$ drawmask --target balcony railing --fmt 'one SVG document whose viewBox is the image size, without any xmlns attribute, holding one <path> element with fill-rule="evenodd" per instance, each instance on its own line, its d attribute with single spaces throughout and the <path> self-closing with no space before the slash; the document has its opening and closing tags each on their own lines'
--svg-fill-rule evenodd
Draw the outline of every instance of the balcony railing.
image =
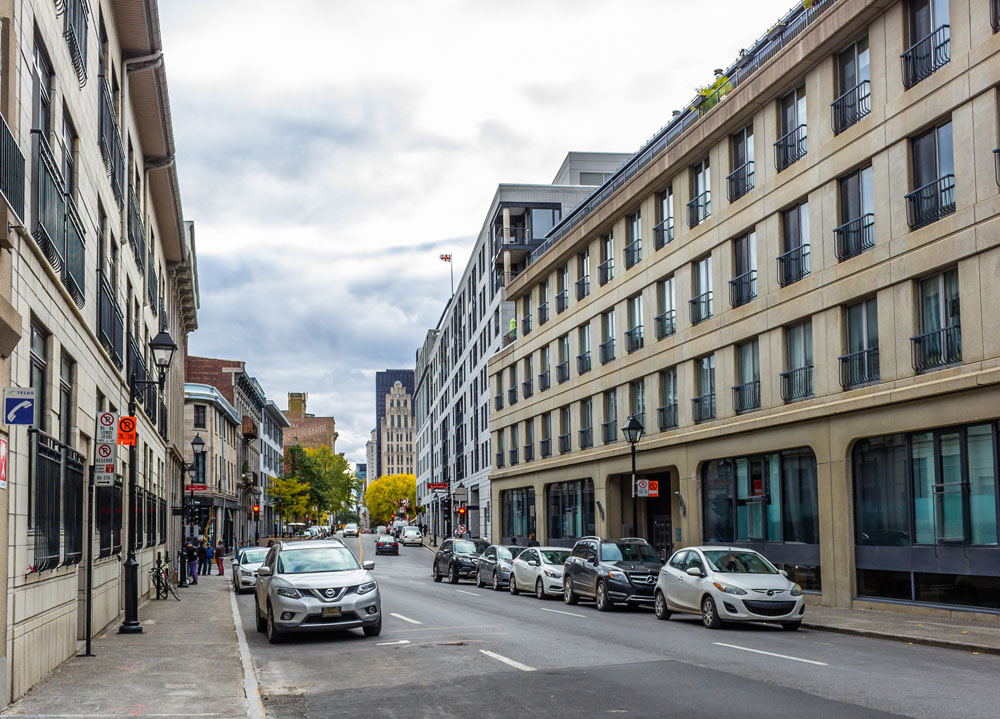
<svg viewBox="0 0 1000 719">
<path fill-rule="evenodd" d="M 603 365 L 615 359 L 615 339 L 611 338 L 601 343 L 599 347 L 600 360 Z"/>
<path fill-rule="evenodd" d="M 122 207 L 125 200 L 126 159 L 120 132 L 115 113 L 112 97 L 106 77 L 101 76 L 99 94 L 99 144 L 114 194 L 119 206 Z"/>
<path fill-rule="evenodd" d="M 835 252 L 838 260 L 842 261 L 858 255 L 874 247 L 874 213 L 867 213 L 834 229 L 835 237 Z"/>
<path fill-rule="evenodd" d="M 509 457 L 509 462 L 510 466 L 514 466 L 518 464 L 519 460 L 519 451 L 517 447 L 512 448 L 508 451 Z"/>
<path fill-rule="evenodd" d="M 843 94 L 831 104 L 832 112 L 832 127 L 835 134 L 839 134 L 871 113 L 871 81 L 865 80 Z"/>
<path fill-rule="evenodd" d="M 158 314 L 157 302 L 159 293 L 159 282 L 156 267 L 151 255 L 147 264 L 147 294 L 151 309 L 154 315 Z"/>
<path fill-rule="evenodd" d="M 780 393 L 783 400 L 789 402 L 804 398 L 813 395 L 813 366 L 809 365 L 780 373 Z"/>
<path fill-rule="evenodd" d="M 590 280 L 589 275 L 580 278 L 575 282 L 576 290 L 576 298 L 578 301 L 583 299 L 590 294 Z"/>
<path fill-rule="evenodd" d="M 693 419 L 695 423 L 699 423 L 710 420 L 715 418 L 716 413 L 715 394 L 710 393 L 692 398 L 692 405 Z"/>
<path fill-rule="evenodd" d="M 774 143 L 775 155 L 775 168 L 780 172 L 806 155 L 807 151 L 807 130 L 806 125 L 802 124 L 792 130 Z"/>
<path fill-rule="evenodd" d="M 599 285 L 603 286 L 613 279 L 614 273 L 614 262 L 613 258 L 609 258 L 598 266 L 599 281 Z"/>
<path fill-rule="evenodd" d="M 496 452 L 495 464 L 496 468 L 503 468 L 505 465 L 505 458 L 503 450 Z"/>
<path fill-rule="evenodd" d="M 671 242 L 674 237 L 674 229 L 673 218 L 671 217 L 661 221 L 653 227 L 654 239 L 654 246 L 655 250 L 659 250 Z"/>
<path fill-rule="evenodd" d="M 802 244 L 777 257 L 778 269 L 778 281 L 781 286 L 786 286 L 802 279 L 810 274 L 810 244 Z"/>
<path fill-rule="evenodd" d="M 499 394 L 495 395 L 495 410 L 499 410 L 503 409 L 504 405 L 504 400 L 502 392 Z"/>
<path fill-rule="evenodd" d="M 569 380 L 569 360 L 556 365 L 557 382 L 561 384 Z"/>
<path fill-rule="evenodd" d="M 169 441 L 168 411 L 165 403 L 162 398 L 159 401 L 159 434 L 165 441 Z"/>
<path fill-rule="evenodd" d="M 65 261 L 61 280 L 79 309 L 85 305 L 85 253 L 84 230 L 83 224 L 77 213 L 74 202 L 67 198 L 65 220 Z"/>
<path fill-rule="evenodd" d="M 689 300 L 691 319 L 692 324 L 697 324 L 713 316 L 713 293 L 709 291 L 697 296 Z"/>
<path fill-rule="evenodd" d="M 625 246 L 624 251 L 624 264 L 626 269 L 629 269 L 641 261 L 642 255 L 642 248 L 641 239 L 637 239 Z"/>
<path fill-rule="evenodd" d="M 128 238 L 133 250 L 138 266 L 144 270 L 146 253 L 145 242 L 145 231 L 139 205 L 134 186 L 130 184 L 129 189 L 128 224 Z"/>
<path fill-rule="evenodd" d="M 550 371 L 547 370 L 538 374 L 539 391 L 544 391 L 550 388 L 551 384 L 551 378 Z"/>
<path fill-rule="evenodd" d="M 760 383 L 758 379 L 732 387 L 734 411 L 739 414 L 755 410 L 760 408 Z"/>
<path fill-rule="evenodd" d="M 748 303 L 757 297 L 757 289 L 756 285 L 757 275 L 757 270 L 751 270 L 734 278 L 729 281 L 731 306 L 735 308 Z"/>
<path fill-rule="evenodd" d="M 530 314 L 523 316 L 521 322 L 522 334 L 526 335 L 530 333 L 532 329 L 532 318 Z"/>
<path fill-rule="evenodd" d="M 526 399 L 533 395 L 533 381 L 529 379 L 522 382 L 522 396 Z"/>
<path fill-rule="evenodd" d="M 510 387 L 508 390 L 508 395 L 507 399 L 508 401 L 508 405 L 515 405 L 518 401 L 517 387 Z"/>
<path fill-rule="evenodd" d="M 942 25 L 927 36 L 919 40 L 901 55 L 902 80 L 905 88 L 909 89 L 918 83 L 946 65 L 950 60 L 950 26 Z"/>
<path fill-rule="evenodd" d="M 568 290 L 563 290 L 556 295 L 556 308 L 557 314 L 564 312 L 568 306 Z"/>
<path fill-rule="evenodd" d="M 728 191 L 728 197 L 730 202 L 734 202 L 754 188 L 755 184 L 754 161 L 750 160 L 736 169 L 727 177 Z"/>
<path fill-rule="evenodd" d="M 990 0 L 991 27 L 995 33 L 1000 31 L 1000 0 Z"/>
<path fill-rule="evenodd" d="M 998 186 L 1000 186 L 1000 147 L 993 150 L 995 162 L 995 179 Z M 996 0 L 996 2 L 1000 3 L 1000 0 Z"/>
<path fill-rule="evenodd" d="M 540 440 L 539 447 L 540 455 L 543 459 L 551 456 L 551 439 L 548 438 Z"/>
<path fill-rule="evenodd" d="M 26 161 L 5 119 L 0 115 L 0 194 L 19 221 L 23 222 L 24 218 L 25 203 Z"/>
<path fill-rule="evenodd" d="M 569 433 L 559 435 L 558 440 L 560 454 L 565 454 L 571 451 L 571 438 Z"/>
<path fill-rule="evenodd" d="M 644 345 L 643 325 L 638 325 L 632 328 L 625 333 L 626 349 L 628 353 L 632 353 L 642 348 Z"/>
<path fill-rule="evenodd" d="M 954 175 L 946 175 L 906 195 L 907 221 L 911 229 L 916 229 L 924 226 L 955 212 L 955 182 Z"/>
<path fill-rule="evenodd" d="M 534 460 L 534 444 L 528 444 L 523 446 L 523 450 L 524 458 L 525 462 L 529 462 Z"/>
<path fill-rule="evenodd" d="M 538 316 L 538 323 L 540 327 L 549 321 L 549 305 L 547 300 L 539 305 L 537 310 Z"/>
<path fill-rule="evenodd" d="M 87 80 L 87 31 L 89 12 L 89 4 L 84 0 L 63 0 L 62 10 L 65 14 L 64 21 L 64 34 L 80 87 L 85 87 Z"/>
<path fill-rule="evenodd" d="M 616 442 L 619 438 L 617 434 L 617 420 L 613 420 L 602 423 L 602 440 L 604 444 L 608 444 Z"/>
<path fill-rule="evenodd" d="M 657 339 L 660 340 L 665 338 L 674 334 L 676 330 L 676 312 L 673 308 L 655 316 L 655 330 Z"/>
<path fill-rule="evenodd" d="M 845 355 L 840 357 L 840 378 L 841 386 L 846 389 L 857 386 L 873 383 L 879 381 L 879 348 L 868 348 Z"/>
<path fill-rule="evenodd" d="M 503 347 L 507 347 L 516 341 L 517 337 L 517 332 L 516 328 L 509 330 L 503 335 L 502 342 Z"/>
<path fill-rule="evenodd" d="M 579 446 L 582 450 L 593 446 L 593 432 L 592 428 L 583 428 L 578 431 L 579 439 Z"/>
<path fill-rule="evenodd" d="M 119 370 L 123 368 L 123 340 L 124 322 L 123 315 L 112 287 L 102 272 L 98 271 L 98 337 L 101 344 L 111 357 L 113 363 Z"/>
<path fill-rule="evenodd" d="M 661 431 L 676 428 L 678 424 L 678 406 L 675 402 L 664 406 L 658 407 L 657 412 L 658 426 Z"/>
<path fill-rule="evenodd" d="M 933 330 L 916 336 L 911 337 L 912 355 L 912 363 L 915 370 L 920 372 L 961 362 L 962 357 L 961 334 L 961 328 L 957 324 L 937 330 Z"/>
<path fill-rule="evenodd" d="M 578 374 L 583 374 L 589 372 L 591 368 L 591 353 L 589 350 L 582 353 L 577 356 L 577 360 Z"/>
<path fill-rule="evenodd" d="M 505 245 L 528 246 L 530 241 L 525 227 L 510 227 L 508 230 L 508 239 L 504 241 L 504 232 L 502 228 L 498 228 L 494 238 L 494 257 L 498 255 L 503 250 Z"/>
<path fill-rule="evenodd" d="M 687 203 L 688 213 L 688 221 L 689 227 L 693 228 L 708 218 L 711 214 L 711 194 L 709 190 L 706 191 L 695 197 Z"/>
<path fill-rule="evenodd" d="M 64 182 L 46 140 L 40 131 L 32 130 L 34 169 L 34 182 L 33 211 L 35 222 L 32 235 L 53 268 L 57 272 L 62 272 L 65 260 L 65 231 L 66 197 L 63 191 Z"/>
</svg>

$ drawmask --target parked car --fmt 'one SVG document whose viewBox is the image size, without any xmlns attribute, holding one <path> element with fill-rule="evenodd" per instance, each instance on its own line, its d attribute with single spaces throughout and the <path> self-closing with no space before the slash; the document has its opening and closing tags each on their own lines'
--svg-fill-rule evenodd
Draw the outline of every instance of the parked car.
<svg viewBox="0 0 1000 719">
<path fill-rule="evenodd" d="M 366 560 L 362 565 L 340 539 L 279 543 L 270 549 L 264 562 L 258 569 L 255 590 L 256 630 L 266 633 L 270 643 L 278 643 L 286 633 L 339 629 L 361 628 L 368 637 L 380 635 L 382 625 L 381 605 L 378 585 L 372 573 L 374 562 Z"/>
<path fill-rule="evenodd" d="M 356 537 L 359 536 L 359 526 L 355 523 L 349 523 L 344 526 L 343 533 L 344 537 L 352 536 Z"/>
<path fill-rule="evenodd" d="M 524 551 L 524 547 L 513 545 L 498 545 L 489 545 L 477 561 L 477 569 L 475 577 L 477 587 L 481 587 L 485 584 L 497 591 L 508 585 L 510 574 L 511 563 L 518 554 Z"/>
<path fill-rule="evenodd" d="M 404 529 L 400 538 L 401 541 L 404 546 L 415 545 L 420 546 L 424 542 L 421 534 L 419 528 L 411 526 Z"/>
<path fill-rule="evenodd" d="M 477 566 L 477 558 L 487 549 L 488 545 L 483 539 L 450 539 L 443 540 L 435 555 L 432 570 L 432 576 L 435 582 L 440 582 L 446 575 L 452 584 L 457 584 L 460 578 L 469 578 L 475 574 Z"/>
<path fill-rule="evenodd" d="M 520 590 L 533 591 L 538 599 L 544 599 L 548 596 L 563 594 L 563 584 L 564 564 L 570 554 L 569 549 L 554 547 L 531 547 L 521 552 L 512 562 L 508 587 L 511 594 L 516 595 Z"/>
<path fill-rule="evenodd" d="M 563 591 L 565 604 L 576 604 L 581 597 L 593 598 L 599 611 L 611 611 L 617 603 L 624 603 L 633 608 L 645 604 L 654 604 L 654 589 L 661 563 L 655 551 L 645 540 L 638 538 L 628 538 L 617 540 L 603 540 L 598 537 L 586 537 L 576 542 L 564 566 Z"/>
<path fill-rule="evenodd" d="M 376 555 L 389 553 L 397 555 L 399 554 L 399 543 L 395 538 L 387 534 L 383 534 L 378 537 L 375 548 Z"/>
<path fill-rule="evenodd" d="M 245 590 L 252 590 L 256 581 L 256 571 L 263 562 L 268 552 L 268 548 L 252 546 L 240 548 L 231 560 L 231 576 L 235 591 L 238 595 Z"/>
<path fill-rule="evenodd" d="M 794 631 L 800 627 L 805 608 L 801 587 L 788 579 L 786 573 L 777 569 L 762 555 L 750 549 L 712 546 L 691 547 L 677 551 L 663 568 L 656 583 L 654 609 L 658 619 L 667 620 L 673 612 L 700 613 L 705 626 L 716 630 L 726 622 L 770 621 L 780 623 L 785 630 Z"/>
</svg>

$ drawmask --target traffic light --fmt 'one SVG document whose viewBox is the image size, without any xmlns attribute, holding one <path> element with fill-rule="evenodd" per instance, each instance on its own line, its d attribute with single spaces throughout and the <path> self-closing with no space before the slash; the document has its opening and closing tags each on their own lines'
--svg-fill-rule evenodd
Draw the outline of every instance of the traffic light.
<svg viewBox="0 0 1000 719">
<path fill-rule="evenodd" d="M 442 499 L 441 504 L 442 511 L 446 516 L 450 512 L 451 508 L 451 502 L 450 498 L 446 497 Z"/>
<path fill-rule="evenodd" d="M 459 518 L 464 520 L 466 514 L 467 508 L 463 505 L 464 506 L 460 506 L 458 510 Z"/>
<path fill-rule="evenodd" d="M 259 520 L 259 513 L 260 507 L 256 503 L 253 507 L 254 520 Z"/>
</svg>

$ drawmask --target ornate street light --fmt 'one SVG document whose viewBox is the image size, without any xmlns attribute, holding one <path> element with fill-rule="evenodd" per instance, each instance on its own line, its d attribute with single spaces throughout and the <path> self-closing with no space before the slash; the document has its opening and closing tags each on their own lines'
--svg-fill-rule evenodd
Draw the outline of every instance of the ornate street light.
<svg viewBox="0 0 1000 719">
<path fill-rule="evenodd" d="M 153 355 L 154 363 L 160 371 L 159 383 L 162 389 L 166 371 L 170 366 L 173 356 L 177 349 L 177 345 L 164 328 L 150 341 L 149 346 Z"/>
<path fill-rule="evenodd" d="M 633 523 L 633 531 L 636 536 L 640 536 L 638 521 L 636 475 L 636 445 L 641 438 L 644 432 L 644 427 L 642 423 L 636 416 L 632 415 L 628 419 L 622 429 L 625 439 L 629 443 L 631 452 L 632 505 Z"/>
</svg>

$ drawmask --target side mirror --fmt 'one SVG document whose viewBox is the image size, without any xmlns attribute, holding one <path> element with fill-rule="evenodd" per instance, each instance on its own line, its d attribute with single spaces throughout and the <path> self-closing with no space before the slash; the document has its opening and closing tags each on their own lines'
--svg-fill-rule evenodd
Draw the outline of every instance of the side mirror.
<svg viewBox="0 0 1000 719">
<path fill-rule="evenodd" d="M 362 568 L 365 570 L 374 570 L 375 566 L 375 562 L 371 560 L 363 561 Z"/>
<path fill-rule="evenodd" d="M 596 566 L 599 564 L 598 560 L 596 557 L 592 557 L 588 560 L 592 565 Z"/>
<path fill-rule="evenodd" d="M 540 565 L 539 561 L 534 559 L 532 559 L 527 563 L 531 566 L 536 567 Z"/>
<path fill-rule="evenodd" d="M 694 577 L 701 578 L 703 575 L 702 571 L 697 567 L 689 567 L 686 571 L 687 574 Z"/>
<path fill-rule="evenodd" d="M 271 576 L 271 568 L 263 565 L 257 569 L 257 575 L 263 577 Z"/>
<path fill-rule="evenodd" d="M 783 570 L 779 570 L 779 572 L 783 577 L 787 578 L 788 576 L 788 575 L 787 571 L 782 569 Z"/>
</svg>

